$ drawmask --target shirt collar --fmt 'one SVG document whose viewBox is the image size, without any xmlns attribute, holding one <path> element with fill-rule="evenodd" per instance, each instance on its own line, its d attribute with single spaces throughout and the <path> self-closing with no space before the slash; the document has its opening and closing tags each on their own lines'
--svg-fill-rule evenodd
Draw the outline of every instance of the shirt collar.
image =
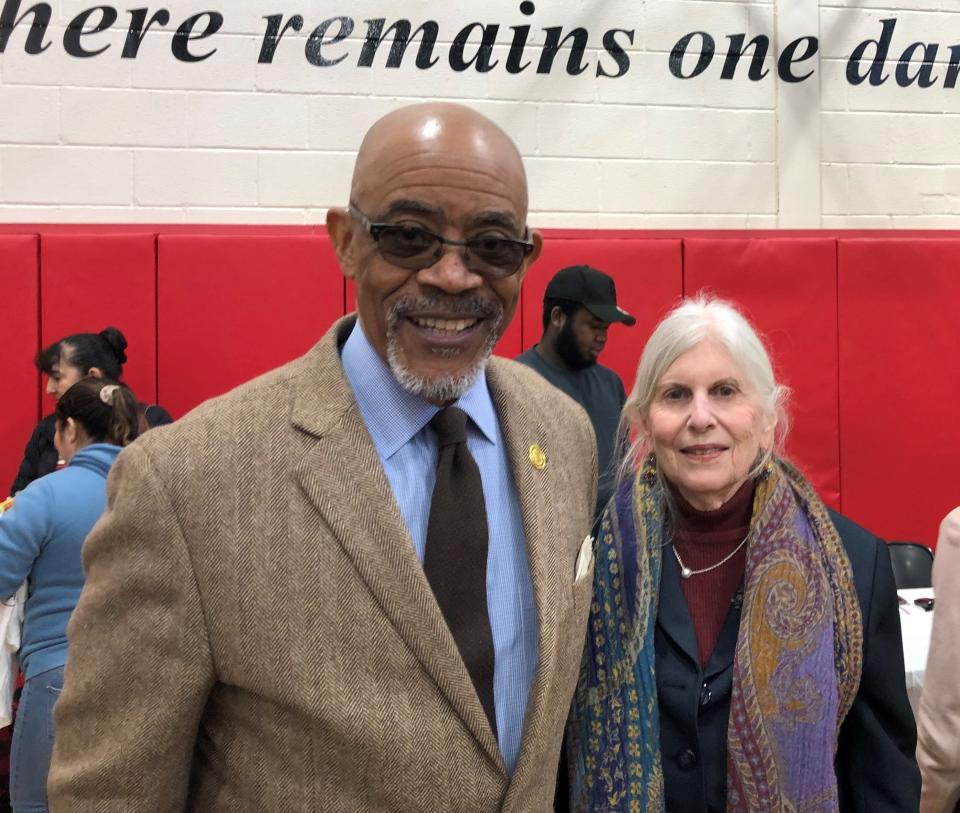
<svg viewBox="0 0 960 813">
<path fill-rule="evenodd" d="M 385 361 L 380 357 L 369 342 L 358 319 L 341 352 L 341 362 L 368 430 L 381 459 L 389 459 L 427 425 L 440 408 L 405 390 L 396 380 Z M 497 433 L 496 414 L 485 375 L 480 376 L 455 405 L 464 410 L 489 443 L 496 445 Z"/>
</svg>

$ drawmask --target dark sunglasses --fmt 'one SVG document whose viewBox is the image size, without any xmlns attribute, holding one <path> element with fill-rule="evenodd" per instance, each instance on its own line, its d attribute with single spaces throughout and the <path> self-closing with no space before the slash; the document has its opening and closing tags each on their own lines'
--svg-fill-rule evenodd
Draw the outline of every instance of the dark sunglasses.
<svg viewBox="0 0 960 813">
<path fill-rule="evenodd" d="M 448 239 L 420 226 L 370 222 L 369 218 L 351 204 L 349 208 L 350 214 L 360 222 L 376 245 L 382 258 L 399 267 L 413 271 L 427 268 L 439 261 L 446 245 L 463 247 L 463 260 L 470 272 L 494 279 L 506 278 L 517 272 L 525 259 L 532 251 L 534 246 L 527 229 L 525 239 L 519 240 L 492 235 L 481 235 L 461 241 Z"/>
</svg>

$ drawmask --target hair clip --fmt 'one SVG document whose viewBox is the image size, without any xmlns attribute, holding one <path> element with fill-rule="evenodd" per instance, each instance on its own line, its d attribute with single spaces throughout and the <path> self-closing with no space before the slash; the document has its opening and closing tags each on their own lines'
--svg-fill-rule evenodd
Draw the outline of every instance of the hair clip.
<svg viewBox="0 0 960 813">
<path fill-rule="evenodd" d="M 103 403 L 112 406 L 114 393 L 119 389 L 119 386 L 115 384 L 107 384 L 100 391 L 100 398 Z"/>
</svg>

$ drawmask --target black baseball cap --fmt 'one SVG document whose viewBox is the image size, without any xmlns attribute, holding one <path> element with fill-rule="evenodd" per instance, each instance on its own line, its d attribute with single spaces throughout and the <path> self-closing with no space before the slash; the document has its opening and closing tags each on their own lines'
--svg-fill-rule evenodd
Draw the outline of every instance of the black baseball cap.
<svg viewBox="0 0 960 813">
<path fill-rule="evenodd" d="M 619 322 L 631 327 L 636 323 L 636 319 L 617 305 L 615 283 L 609 275 L 587 265 L 576 265 L 564 268 L 557 272 L 548 284 L 545 293 L 545 298 L 554 299 L 562 299 L 579 303 L 595 316 L 608 323 Z"/>
</svg>

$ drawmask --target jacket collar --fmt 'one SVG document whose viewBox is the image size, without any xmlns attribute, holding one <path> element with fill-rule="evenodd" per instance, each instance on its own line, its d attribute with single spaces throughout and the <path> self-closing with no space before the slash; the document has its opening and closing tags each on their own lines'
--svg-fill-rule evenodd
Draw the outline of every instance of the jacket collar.
<svg viewBox="0 0 960 813">
<path fill-rule="evenodd" d="M 358 320 L 342 347 L 341 360 L 345 375 L 350 384 L 355 400 L 381 459 L 389 459 L 423 428 L 441 408 L 405 390 L 396 379 L 386 362 L 380 357 L 366 338 L 362 323 Z M 488 442 L 496 443 L 496 417 L 484 375 L 479 377 L 455 405 L 463 409 Z"/>
<path fill-rule="evenodd" d="M 75 453 L 68 464 L 69 468 L 83 468 L 106 477 L 116 458 L 121 451 L 121 447 L 107 443 L 93 443 L 83 447 Z"/>
</svg>

